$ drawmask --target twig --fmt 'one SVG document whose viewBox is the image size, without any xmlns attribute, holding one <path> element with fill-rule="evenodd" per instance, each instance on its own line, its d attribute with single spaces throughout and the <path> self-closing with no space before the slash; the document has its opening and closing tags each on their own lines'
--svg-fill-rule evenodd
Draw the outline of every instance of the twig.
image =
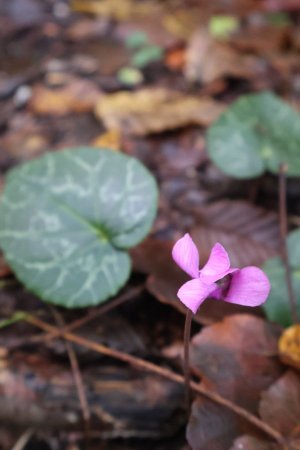
<svg viewBox="0 0 300 450">
<path fill-rule="evenodd" d="M 185 386 L 186 392 L 185 391 L 186 403 L 186 408 L 188 416 L 189 416 L 190 410 L 190 403 L 191 399 L 190 390 L 190 377 L 189 350 L 191 330 L 192 317 L 192 313 L 191 310 L 187 309 L 185 321 L 184 332 L 184 350 L 183 369 L 185 382 Z"/>
<path fill-rule="evenodd" d="M 154 373 L 177 383 L 184 384 L 185 381 L 183 376 L 176 373 L 169 369 L 158 366 L 153 363 L 120 351 L 107 347 L 103 345 L 86 339 L 66 331 L 59 331 L 54 327 L 33 316 L 27 315 L 25 320 L 35 326 L 48 332 L 55 332 L 72 342 L 90 349 L 107 356 L 111 357 L 129 364 L 140 369 Z M 284 438 L 278 431 L 260 419 L 243 408 L 226 399 L 218 394 L 208 390 L 203 386 L 194 382 L 190 382 L 190 386 L 192 390 L 216 403 L 226 407 L 255 426 L 280 444 L 284 444 Z"/>
<path fill-rule="evenodd" d="M 61 336 L 61 332 L 72 331 L 85 325 L 90 321 L 102 315 L 128 301 L 136 297 L 142 293 L 145 288 L 145 284 L 142 284 L 129 290 L 123 294 L 107 303 L 101 306 L 97 309 L 92 310 L 82 318 L 76 320 L 70 324 L 64 327 L 60 330 L 55 329 L 42 335 L 34 336 L 27 340 L 27 342 L 36 343 L 41 342 L 47 340 L 47 343 L 57 337 Z"/>
<path fill-rule="evenodd" d="M 65 337 L 65 344 L 72 370 L 75 383 L 77 390 L 83 418 L 85 426 L 85 429 L 88 436 L 88 433 L 90 418 L 91 417 L 89 407 L 85 393 L 84 385 L 81 374 L 77 357 L 73 347 L 70 342 Z M 64 319 L 60 313 L 53 307 L 49 306 L 60 330 L 62 331 L 65 325 Z"/>
<path fill-rule="evenodd" d="M 17 441 L 13 446 L 11 449 L 12 450 L 23 450 L 26 445 L 32 436 L 34 432 L 35 431 L 31 428 L 29 428 L 21 435 Z"/>
<path fill-rule="evenodd" d="M 286 190 L 286 177 L 287 165 L 281 162 L 279 169 L 279 212 L 280 226 L 281 248 L 282 257 L 284 264 L 285 268 L 285 272 L 286 282 L 290 306 L 293 323 L 298 323 L 299 319 L 298 318 L 296 298 L 295 297 L 292 282 L 291 270 L 289 262 L 287 243 L 287 233 L 288 229 L 287 222 Z"/>
</svg>

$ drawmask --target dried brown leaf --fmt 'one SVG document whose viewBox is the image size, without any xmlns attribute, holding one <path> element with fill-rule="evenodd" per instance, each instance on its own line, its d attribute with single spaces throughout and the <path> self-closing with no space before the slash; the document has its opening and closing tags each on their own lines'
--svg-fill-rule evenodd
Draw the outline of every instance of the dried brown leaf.
<svg viewBox="0 0 300 450">
<path fill-rule="evenodd" d="M 192 449 L 193 450 L 228 450 L 234 439 L 241 431 L 241 425 L 239 420 L 235 414 L 229 411 L 224 407 L 217 405 L 206 399 L 199 398 L 194 401 L 191 414 L 187 428 L 187 439 Z"/>
<path fill-rule="evenodd" d="M 38 115 L 54 115 L 63 116 L 72 113 L 82 113 L 92 111 L 99 97 L 100 93 L 94 83 L 88 80 L 71 78 L 67 84 L 61 87 L 51 89 L 42 85 L 36 85 L 33 90 L 33 94 L 29 105 L 32 112 Z"/>
<path fill-rule="evenodd" d="M 289 370 L 279 379 L 272 384 L 267 391 L 263 392 L 259 408 L 262 419 L 285 436 L 291 436 L 300 439 L 300 378 L 298 374 Z"/>
<path fill-rule="evenodd" d="M 158 133 L 167 130 L 194 124 L 203 125 L 207 126 L 217 119 L 224 109 L 224 105 L 207 97 L 196 98 L 196 97 L 180 94 L 176 92 L 161 88 L 146 88 L 135 92 L 121 92 L 104 96 L 99 101 L 96 106 L 95 112 L 97 117 L 102 120 L 108 129 L 118 129 L 125 133 L 131 133 L 137 135 L 145 135 L 151 133 Z"/>
<path fill-rule="evenodd" d="M 191 38 L 186 54 L 185 76 L 188 81 L 200 81 L 203 83 L 209 83 L 225 76 L 229 76 L 243 78 L 251 78 L 258 69 L 256 59 L 239 53 L 235 50 L 225 43 L 221 43 L 213 39 L 206 28 L 201 28 L 195 32 Z"/>
<path fill-rule="evenodd" d="M 251 315 L 242 314 L 226 317 L 223 321 L 205 328 L 191 340 L 191 358 L 192 364 L 203 378 L 204 382 L 227 398 L 255 413 L 258 407 L 261 391 L 266 389 L 278 378 L 282 371 L 282 367 L 279 361 L 273 357 L 277 354 L 278 327 L 268 323 L 262 319 Z"/>
<path fill-rule="evenodd" d="M 102 1 L 94 0 L 72 0 L 71 5 L 72 9 L 77 12 L 86 13 L 122 21 L 137 16 L 147 16 L 159 12 L 161 7 L 155 1 L 148 1 L 140 3 L 133 0 L 100 0 Z"/>
<path fill-rule="evenodd" d="M 219 242 L 225 247 L 229 254 L 231 262 L 233 266 L 241 267 L 247 265 L 260 265 L 269 258 L 274 256 L 279 252 L 280 242 L 278 219 L 277 214 L 252 205 L 248 202 L 242 201 L 223 200 L 213 204 L 198 208 L 195 212 L 200 225 L 191 230 L 192 236 L 199 248 L 201 253 L 207 254 L 215 243 Z"/>
</svg>

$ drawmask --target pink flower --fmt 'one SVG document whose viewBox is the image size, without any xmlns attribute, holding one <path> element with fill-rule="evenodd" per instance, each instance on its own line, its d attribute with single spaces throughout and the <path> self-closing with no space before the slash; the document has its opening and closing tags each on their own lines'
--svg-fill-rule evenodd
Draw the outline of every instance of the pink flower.
<svg viewBox="0 0 300 450">
<path fill-rule="evenodd" d="M 267 277 L 261 269 L 251 266 L 240 269 L 230 267 L 230 262 L 228 254 L 221 244 L 216 243 L 212 249 L 208 260 L 203 268 L 199 271 L 199 254 L 196 246 L 189 234 L 187 233 L 175 243 L 172 252 L 172 256 L 177 265 L 189 275 L 192 279 L 181 286 L 177 294 L 181 302 L 195 314 L 200 306 L 207 297 L 211 297 L 228 302 L 251 307 L 258 306 L 265 302 L 270 292 L 270 283 Z"/>
</svg>

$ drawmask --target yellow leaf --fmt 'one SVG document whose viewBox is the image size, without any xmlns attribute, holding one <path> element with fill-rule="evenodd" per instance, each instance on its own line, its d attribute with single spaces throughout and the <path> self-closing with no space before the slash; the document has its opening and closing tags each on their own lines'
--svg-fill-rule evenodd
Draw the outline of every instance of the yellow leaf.
<svg viewBox="0 0 300 450">
<path fill-rule="evenodd" d="M 300 370 L 300 325 L 293 325 L 285 330 L 282 334 L 279 340 L 279 350 L 280 358 L 284 363 L 289 365 L 299 370 Z"/>
<path fill-rule="evenodd" d="M 159 5 L 154 2 L 136 2 L 133 0 L 73 0 L 71 3 L 71 8 L 77 12 L 86 13 L 111 18 L 116 20 L 123 21 L 136 16 L 144 16 L 156 13 L 159 9 Z"/>
<path fill-rule="evenodd" d="M 30 108 L 35 114 L 42 115 L 51 114 L 61 116 L 71 113 L 80 113 L 92 111 L 100 95 L 100 93 L 94 84 L 87 80 L 74 80 L 70 80 L 70 82 L 64 86 L 53 89 L 40 85 L 35 86 L 32 97 L 30 101 Z"/>
<path fill-rule="evenodd" d="M 103 148 L 108 148 L 114 150 L 119 151 L 121 147 L 121 135 L 119 131 L 111 129 L 95 138 L 92 143 L 93 146 Z"/>
<path fill-rule="evenodd" d="M 116 129 L 126 133 L 131 133 L 137 135 L 143 135 L 151 133 L 158 133 L 163 131 L 194 124 L 207 126 L 217 119 L 224 109 L 224 105 L 207 97 L 197 97 L 183 94 L 162 88 L 156 88 L 154 89 L 147 88 L 134 92 L 130 92 L 124 91 L 113 94 L 105 95 L 98 101 L 95 111 L 97 117 L 102 120 L 107 129 Z"/>
</svg>

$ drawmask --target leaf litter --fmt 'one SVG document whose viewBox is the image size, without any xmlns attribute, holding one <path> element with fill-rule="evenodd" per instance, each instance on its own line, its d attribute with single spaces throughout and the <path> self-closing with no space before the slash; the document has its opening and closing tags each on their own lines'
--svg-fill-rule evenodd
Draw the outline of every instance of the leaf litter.
<svg viewBox="0 0 300 450">
<path fill-rule="evenodd" d="M 172 5 L 158 1 L 73 1 L 67 9 L 60 0 L 39 6 L 37 2 L 27 0 L 32 16 L 22 18 L 18 7 L 0 6 L 0 21 L 3 26 L 1 47 L 7 56 L 1 63 L 1 113 L 0 156 L 1 181 L 8 167 L 39 155 L 52 147 L 55 151 L 74 145 L 108 146 L 138 157 L 157 176 L 161 189 L 159 214 L 151 236 L 131 251 L 135 271 L 127 286 L 146 281 L 146 289 L 140 297 L 118 307 L 115 313 L 92 322 L 77 332 L 84 337 L 154 361 L 159 365 L 180 370 L 182 315 L 185 311 L 176 296 L 178 288 L 187 279 L 170 259 L 172 244 L 186 231 L 191 233 L 201 251 L 201 263 L 205 262 L 215 241 L 221 242 L 228 250 L 234 266 L 259 265 L 279 253 L 280 246 L 274 194 L 277 188 L 275 178 L 263 175 L 252 195 L 247 182 L 233 181 L 215 168 L 207 156 L 205 135 L 208 126 L 240 95 L 265 89 L 274 90 L 297 106 L 298 90 L 297 76 L 299 43 L 297 25 L 297 1 L 255 3 L 250 0 L 223 2 L 204 2 L 202 10 L 187 1 Z M 291 449 L 299 449 L 299 383 L 297 339 L 266 321 L 260 309 L 250 310 L 208 299 L 195 317 L 192 348 L 194 376 L 201 384 L 242 406 L 284 435 Z M 184 426 L 183 393 L 181 386 L 144 373 L 99 356 L 75 347 L 85 384 L 89 405 L 93 412 L 96 449 L 167 449 L 186 450 Z M 62 340 L 48 340 L 33 333 L 32 328 L 19 322 L 1 331 L 1 344 L 6 356 L 0 359 L 1 388 L 2 415 L 19 402 L 19 419 L 28 418 L 28 395 L 46 422 L 53 414 L 53 404 L 61 425 L 67 425 L 60 415 L 63 403 L 77 418 L 81 415 Z M 228 409 L 198 396 L 194 401 L 186 435 L 193 449 L 214 450 L 279 450 L 279 445 Z M 46 307 L 18 285 L 5 261 L 1 265 L 1 316 L 7 320 L 18 308 L 33 312 L 52 323 Z M 135 49 L 129 49 L 125 41 L 137 31 L 144 31 L 149 43 L 158 47 L 163 57 L 148 61 L 140 69 L 140 82 L 126 87 L 118 75 L 121 68 L 131 68 Z M 228 35 L 217 37 L 208 26 L 221 14 L 231 14 L 239 26 Z M 294 10 L 282 27 L 274 26 L 269 13 L 274 8 L 282 12 Z M 0 429 L 0 444 L 5 450 L 13 447 L 16 434 Z M 47 446 L 51 439 L 59 449 L 63 441 L 49 429 L 42 437 Z M 65 433 L 68 448 L 83 439 L 80 433 Z M 31 96 L 17 104 L 15 94 L 24 84 Z M 81 312 L 62 312 L 68 324 L 82 316 Z M 290 214 L 299 215 L 298 203 L 291 200 Z M 35 442 L 33 437 L 27 446 L 31 450 Z M 16 51 L 22 40 L 23 53 Z M 295 178 L 295 192 L 300 188 Z M 32 63 L 41 65 L 38 72 Z M 17 418 L 10 415 L 11 424 Z"/>
</svg>

